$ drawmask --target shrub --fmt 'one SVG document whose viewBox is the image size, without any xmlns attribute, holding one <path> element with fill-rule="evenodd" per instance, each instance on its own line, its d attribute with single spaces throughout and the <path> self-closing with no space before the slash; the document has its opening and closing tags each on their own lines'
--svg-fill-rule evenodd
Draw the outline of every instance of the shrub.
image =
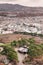
<svg viewBox="0 0 43 65">
<path fill-rule="evenodd" d="M 43 51 L 41 45 L 36 44 L 32 43 L 29 45 L 28 51 L 28 55 L 32 58 L 37 57 L 43 55 Z"/>
<path fill-rule="evenodd" d="M 26 45 L 26 40 L 24 39 L 20 39 L 22 40 L 18 40 L 18 44 L 19 46 L 23 46 Z"/>
<path fill-rule="evenodd" d="M 30 43 L 35 43 L 35 40 L 32 38 L 31 38 L 27 41 Z"/>
<path fill-rule="evenodd" d="M 13 50 L 11 46 L 5 46 L 3 51 L 2 54 L 7 55 L 9 60 L 14 60 L 14 58 L 17 62 L 18 60 L 18 59 L 16 51 Z"/>
<path fill-rule="evenodd" d="M 17 46 L 17 41 L 13 40 L 15 41 L 11 42 L 11 46 Z"/>
<path fill-rule="evenodd" d="M 11 42 L 11 46 L 22 46 L 27 45 L 27 40 L 26 39 L 22 39 L 20 40 Z"/>
</svg>

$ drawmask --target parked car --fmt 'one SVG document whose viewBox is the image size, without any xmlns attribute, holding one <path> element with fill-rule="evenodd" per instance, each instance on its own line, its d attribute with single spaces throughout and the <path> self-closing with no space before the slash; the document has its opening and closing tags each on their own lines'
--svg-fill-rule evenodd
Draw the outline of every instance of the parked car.
<svg viewBox="0 0 43 65">
<path fill-rule="evenodd" d="M 18 50 L 18 52 L 26 54 L 28 52 L 28 48 L 24 47 L 20 47 Z"/>
</svg>

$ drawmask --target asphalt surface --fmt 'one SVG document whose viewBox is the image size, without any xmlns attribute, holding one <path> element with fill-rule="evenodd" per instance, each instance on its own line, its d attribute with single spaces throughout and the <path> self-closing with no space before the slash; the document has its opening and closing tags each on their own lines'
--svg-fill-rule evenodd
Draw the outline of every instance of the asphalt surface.
<svg viewBox="0 0 43 65">
<path fill-rule="evenodd" d="M 24 60 L 25 56 L 25 55 L 18 52 L 18 48 L 15 48 L 16 52 L 17 50 L 18 58 L 19 62 L 18 65 L 24 65 L 22 61 Z"/>
</svg>

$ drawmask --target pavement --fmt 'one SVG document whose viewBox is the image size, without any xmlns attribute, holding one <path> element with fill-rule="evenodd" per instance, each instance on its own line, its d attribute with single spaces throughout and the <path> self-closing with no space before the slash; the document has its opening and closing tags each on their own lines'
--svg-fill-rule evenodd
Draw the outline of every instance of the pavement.
<svg viewBox="0 0 43 65">
<path fill-rule="evenodd" d="M 17 51 L 18 57 L 19 62 L 18 65 L 25 65 L 21 62 L 24 60 L 25 56 L 26 55 L 19 53 L 17 50 L 19 49 L 17 48 L 14 49 Z"/>
</svg>

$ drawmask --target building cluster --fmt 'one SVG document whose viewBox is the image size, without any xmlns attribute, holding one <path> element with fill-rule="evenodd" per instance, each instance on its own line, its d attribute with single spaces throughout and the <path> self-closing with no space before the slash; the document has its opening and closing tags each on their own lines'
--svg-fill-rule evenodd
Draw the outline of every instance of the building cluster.
<svg viewBox="0 0 43 65">
<path fill-rule="evenodd" d="M 35 17 L 16 17 L 12 18 L 8 17 L 0 17 L 0 34 L 4 34 L 13 33 L 16 31 L 17 32 L 24 32 L 33 33 L 42 34 L 43 32 L 43 16 L 37 16 Z"/>
</svg>

